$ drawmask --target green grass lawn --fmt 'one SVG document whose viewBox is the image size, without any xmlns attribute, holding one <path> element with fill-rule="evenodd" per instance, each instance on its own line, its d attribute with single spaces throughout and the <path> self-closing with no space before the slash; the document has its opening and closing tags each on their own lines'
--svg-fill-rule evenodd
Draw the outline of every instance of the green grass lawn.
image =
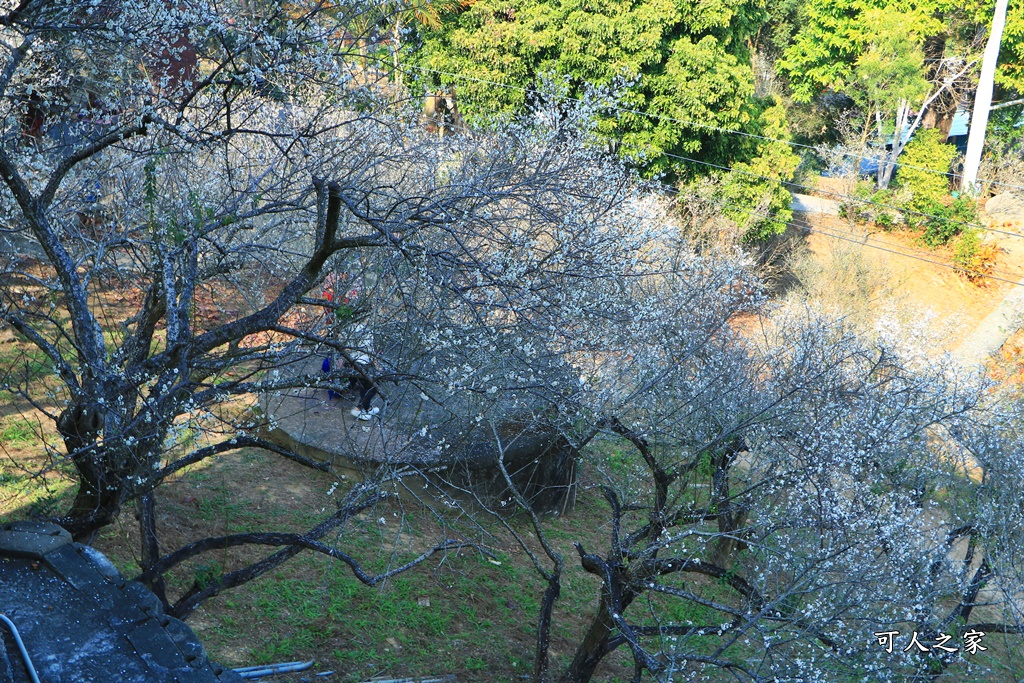
<svg viewBox="0 0 1024 683">
<path fill-rule="evenodd" d="M 361 584 L 344 563 L 308 551 L 253 582 L 210 600 L 187 620 L 216 660 L 230 667 L 314 659 L 316 672 L 335 671 L 327 680 L 356 683 L 378 677 L 392 678 L 456 674 L 459 681 L 524 681 L 532 671 L 539 601 L 545 587 L 526 555 L 497 519 L 477 516 L 478 527 L 451 511 L 440 518 L 397 496 L 360 515 L 325 540 L 358 559 L 370 573 L 407 563 L 453 528 L 483 548 L 447 552 L 374 588 Z M 305 468 L 262 451 L 250 450 L 193 467 L 161 488 L 156 510 L 164 553 L 200 537 L 251 531 L 303 531 L 329 511 L 347 483 L 342 481 L 333 493 L 334 476 Z M 544 532 L 566 559 L 561 596 L 555 607 L 551 650 L 552 670 L 557 673 L 568 663 L 596 607 L 600 581 L 583 571 L 571 542 L 579 541 L 591 552 L 605 552 L 609 541 L 608 505 L 591 482 L 601 480 L 593 461 L 586 466 L 576 509 L 562 518 L 543 518 Z M 167 577 L 172 600 L 196 581 L 203 583 L 273 552 L 273 547 L 210 551 Z M 135 510 L 126 508 L 118 524 L 105 530 L 95 544 L 129 577 L 138 572 Z M 630 614 L 638 620 L 653 612 L 673 621 L 702 623 L 717 617 L 710 608 L 693 603 L 648 594 L 635 603 Z M 624 646 L 603 661 L 594 680 L 607 682 L 631 680 L 630 652 Z M 27 472 L 1 467 L 0 491 L 31 490 L 34 484 Z M 727 599 L 730 589 L 711 580 L 683 577 L 707 599 Z M 590 456 L 620 473 L 630 466 L 628 454 L 597 448 Z M 993 635 L 991 650 L 977 660 L 1001 668 L 998 659 L 1010 657 L 1015 641 L 999 644 Z M 540 548 L 525 516 L 506 520 L 537 553 Z M 688 647 L 711 653 L 721 641 L 714 634 L 689 640 Z M 1004 680 L 959 670 L 943 676 L 940 681 Z M 6 510 L 7 516 L 22 517 L 38 512 L 39 499 Z M 66 504 L 71 482 L 57 479 L 64 487 L 42 499 Z M 741 642 L 729 653 L 744 658 L 754 654 Z M 279 681 L 298 681 L 295 674 L 278 676 Z"/>
<path fill-rule="evenodd" d="M 399 677 L 455 673 L 460 681 L 512 681 L 532 672 L 539 602 L 545 586 L 522 551 L 496 520 L 482 519 L 476 531 L 486 554 L 474 549 L 447 552 L 374 588 L 360 583 L 346 565 L 322 555 L 306 552 L 259 579 L 215 598 L 187 620 L 218 661 L 233 667 L 315 658 L 317 671 L 337 671 L 330 681 L 363 681 L 378 676 Z M 191 470 L 162 489 L 157 510 L 164 552 L 200 536 L 261 530 L 300 531 L 313 525 L 333 500 L 328 494 L 334 479 L 256 450 Z M 599 582 L 581 569 L 571 542 L 577 539 L 596 549 L 607 543 L 606 504 L 597 491 L 583 491 L 576 513 L 543 521 L 567 561 L 561 598 L 556 606 L 552 658 L 556 668 L 567 663 L 597 601 Z M 359 515 L 339 533 L 326 540 L 360 560 L 369 571 L 378 572 L 407 561 L 442 537 L 437 518 L 397 498 Z M 207 580 L 270 553 L 275 549 L 234 549 L 208 553 L 169 576 L 168 587 L 173 598 L 196 580 Z M 96 544 L 129 576 L 137 572 L 135 516 L 127 510 L 117 525 L 104 531 Z M 625 649 L 609 658 L 605 680 L 630 680 Z M 527 541 L 536 544 L 525 518 L 509 520 Z"/>
</svg>

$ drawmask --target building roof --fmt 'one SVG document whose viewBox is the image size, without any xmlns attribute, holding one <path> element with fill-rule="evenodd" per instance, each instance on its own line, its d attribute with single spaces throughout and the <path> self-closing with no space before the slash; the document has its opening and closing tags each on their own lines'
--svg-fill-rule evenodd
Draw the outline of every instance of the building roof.
<svg viewBox="0 0 1024 683">
<path fill-rule="evenodd" d="M 109 680 L 119 683 L 237 683 L 243 679 L 235 672 L 210 662 L 195 634 L 182 622 L 164 614 L 158 598 L 142 584 L 126 580 L 104 555 L 89 547 L 73 542 L 69 533 L 57 525 L 37 522 L 12 522 L 0 525 L 0 611 L 15 624 L 41 681 L 49 683 L 80 683 Z M 23 683 L 31 680 L 12 633 L 4 626 L 3 646 L 0 650 L 0 683 Z"/>
<path fill-rule="evenodd" d="M 951 124 L 949 132 L 947 137 L 954 137 L 967 135 L 969 131 L 970 115 L 966 110 L 958 109 L 955 113 Z"/>
</svg>

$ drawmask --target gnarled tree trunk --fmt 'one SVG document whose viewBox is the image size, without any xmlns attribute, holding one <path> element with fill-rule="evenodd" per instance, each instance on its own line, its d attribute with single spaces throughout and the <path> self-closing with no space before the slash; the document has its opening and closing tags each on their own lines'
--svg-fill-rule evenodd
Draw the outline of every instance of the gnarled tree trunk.
<svg viewBox="0 0 1024 683">
<path fill-rule="evenodd" d="M 610 615 L 610 607 L 606 596 L 603 596 L 597 612 L 585 636 L 578 647 L 573 660 L 567 669 L 559 679 L 560 683 L 587 683 L 592 677 L 600 661 L 615 648 L 611 646 L 612 633 L 615 627 Z"/>
</svg>

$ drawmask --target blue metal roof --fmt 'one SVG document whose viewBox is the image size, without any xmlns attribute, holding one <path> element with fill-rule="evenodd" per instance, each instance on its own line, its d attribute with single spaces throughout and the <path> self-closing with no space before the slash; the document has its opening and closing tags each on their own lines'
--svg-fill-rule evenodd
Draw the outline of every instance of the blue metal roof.
<svg viewBox="0 0 1024 683">
<path fill-rule="evenodd" d="M 955 112 L 948 135 L 948 137 L 960 136 L 967 135 L 969 131 L 970 115 L 966 110 L 959 109 Z"/>
</svg>

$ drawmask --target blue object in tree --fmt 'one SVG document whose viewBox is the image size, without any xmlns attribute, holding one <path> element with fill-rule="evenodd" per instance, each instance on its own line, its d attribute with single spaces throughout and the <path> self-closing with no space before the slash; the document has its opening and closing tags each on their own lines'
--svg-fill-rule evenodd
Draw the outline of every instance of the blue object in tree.
<svg viewBox="0 0 1024 683">
<path fill-rule="evenodd" d="M 321 369 L 324 374 L 329 374 L 332 369 L 331 357 L 327 356 L 323 361 Z M 333 400 L 337 398 L 340 398 L 340 394 L 339 394 L 333 390 L 328 389 L 329 400 Z"/>
</svg>

